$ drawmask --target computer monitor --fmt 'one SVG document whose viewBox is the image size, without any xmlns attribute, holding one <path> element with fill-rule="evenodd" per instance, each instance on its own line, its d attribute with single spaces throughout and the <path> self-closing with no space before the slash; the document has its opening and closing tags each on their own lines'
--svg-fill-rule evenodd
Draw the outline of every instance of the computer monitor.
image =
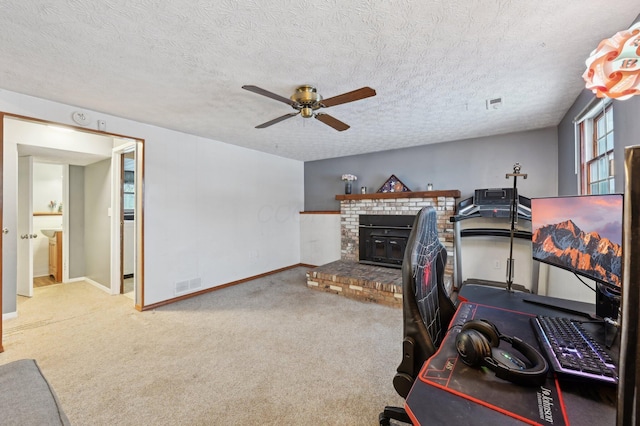
<svg viewBox="0 0 640 426">
<path fill-rule="evenodd" d="M 623 265 L 622 249 L 623 233 L 623 194 L 618 194 L 592 195 L 537 198 L 531 198 L 532 230 L 532 259 L 567 270 L 596 282 L 596 314 L 601 317 L 617 320 L 621 292 Z"/>
</svg>

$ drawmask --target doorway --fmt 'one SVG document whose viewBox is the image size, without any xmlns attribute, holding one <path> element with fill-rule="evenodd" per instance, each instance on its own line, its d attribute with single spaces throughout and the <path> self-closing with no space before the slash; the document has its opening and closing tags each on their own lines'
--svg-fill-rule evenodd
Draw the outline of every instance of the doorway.
<svg viewBox="0 0 640 426">
<path fill-rule="evenodd" d="M 113 193 L 112 206 L 114 211 L 112 225 L 114 231 L 112 235 L 112 254 L 114 261 L 112 265 L 112 289 L 135 300 L 137 285 L 136 269 L 137 257 L 136 245 L 137 237 L 138 194 L 136 182 L 137 172 L 136 143 L 132 141 L 126 141 L 113 149 L 112 165 L 113 187 Z"/>
<path fill-rule="evenodd" d="M 77 211 L 74 218 L 74 200 L 80 192 L 74 185 L 72 177 L 85 167 L 81 162 L 108 159 L 110 173 L 113 168 L 111 163 L 114 152 L 120 145 L 128 145 L 128 153 L 133 153 L 134 162 L 137 167 L 134 187 L 136 195 L 134 201 L 137 212 L 134 228 L 135 241 L 133 246 L 136 283 L 133 295 L 134 306 L 141 311 L 143 307 L 143 267 L 142 263 L 143 243 L 142 232 L 143 216 L 141 207 L 143 192 L 143 141 L 74 127 L 54 125 L 72 131 L 61 137 L 59 130 L 49 128 L 53 123 L 0 113 L 2 121 L 0 136 L 0 147 L 5 157 L 2 177 L 5 190 L 2 193 L 2 217 L 4 248 L 1 252 L 3 279 L 0 283 L 4 296 L 3 313 L 17 312 L 17 305 L 10 300 L 17 294 L 17 279 L 18 269 L 15 251 L 21 240 L 17 232 L 16 189 L 13 189 L 13 182 L 17 188 L 18 157 L 46 158 L 51 161 L 69 164 L 71 169 L 68 174 L 71 187 L 67 187 L 62 201 L 65 211 L 62 228 L 64 237 L 64 283 L 88 277 L 73 269 L 74 261 L 78 264 L 78 252 L 87 252 L 87 247 L 75 247 L 80 232 L 74 235 L 73 230 L 79 227 L 85 216 Z M 119 226 L 114 232 L 113 217 L 119 216 L 120 206 L 116 209 L 110 203 L 107 208 L 98 210 L 101 218 L 107 217 L 107 227 L 109 234 L 107 238 L 106 256 L 94 256 L 106 258 L 109 263 L 106 269 L 106 291 L 112 294 L 121 294 L 121 282 L 114 288 L 111 278 L 111 272 L 116 266 L 119 270 L 123 262 L 120 243 L 116 247 L 118 254 L 115 258 L 108 253 L 113 253 L 113 239 L 123 234 Z M 109 204 L 114 191 L 107 190 Z M 79 139 L 88 139 L 84 143 L 77 144 Z M 66 214 L 67 207 L 71 210 L 70 214 Z M 18 155 L 18 144 L 22 151 Z M 118 273 L 118 279 L 122 280 L 122 275 Z"/>
</svg>

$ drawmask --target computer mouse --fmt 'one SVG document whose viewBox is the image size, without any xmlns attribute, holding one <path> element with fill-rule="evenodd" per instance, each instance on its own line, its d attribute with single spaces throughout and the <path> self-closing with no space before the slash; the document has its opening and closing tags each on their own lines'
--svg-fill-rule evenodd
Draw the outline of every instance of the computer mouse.
<svg viewBox="0 0 640 426">
<path fill-rule="evenodd" d="M 492 358 L 499 364 L 506 368 L 511 369 L 524 370 L 528 368 L 526 363 L 512 353 L 502 349 L 493 347 L 492 350 Z"/>
</svg>

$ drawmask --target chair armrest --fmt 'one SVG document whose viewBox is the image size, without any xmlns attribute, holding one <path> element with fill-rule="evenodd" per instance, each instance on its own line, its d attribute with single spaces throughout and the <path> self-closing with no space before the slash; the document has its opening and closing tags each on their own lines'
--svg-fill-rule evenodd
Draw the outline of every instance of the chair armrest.
<svg viewBox="0 0 640 426">
<path fill-rule="evenodd" d="M 414 367 L 415 359 L 415 342 L 413 338 L 409 337 L 405 337 L 403 341 L 403 358 L 397 369 L 397 373 L 394 377 L 393 382 L 394 387 L 400 396 L 406 398 L 412 386 L 417 374 Z"/>
</svg>

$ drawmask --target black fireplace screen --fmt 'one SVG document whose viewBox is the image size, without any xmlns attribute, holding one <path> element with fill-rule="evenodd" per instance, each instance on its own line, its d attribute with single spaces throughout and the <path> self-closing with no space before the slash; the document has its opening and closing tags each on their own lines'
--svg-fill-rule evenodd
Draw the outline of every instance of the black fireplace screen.
<svg viewBox="0 0 640 426">
<path fill-rule="evenodd" d="M 360 263 L 391 267 L 401 268 L 408 237 L 409 237 L 415 216 L 411 215 L 360 215 L 359 220 L 359 257 Z"/>
</svg>

